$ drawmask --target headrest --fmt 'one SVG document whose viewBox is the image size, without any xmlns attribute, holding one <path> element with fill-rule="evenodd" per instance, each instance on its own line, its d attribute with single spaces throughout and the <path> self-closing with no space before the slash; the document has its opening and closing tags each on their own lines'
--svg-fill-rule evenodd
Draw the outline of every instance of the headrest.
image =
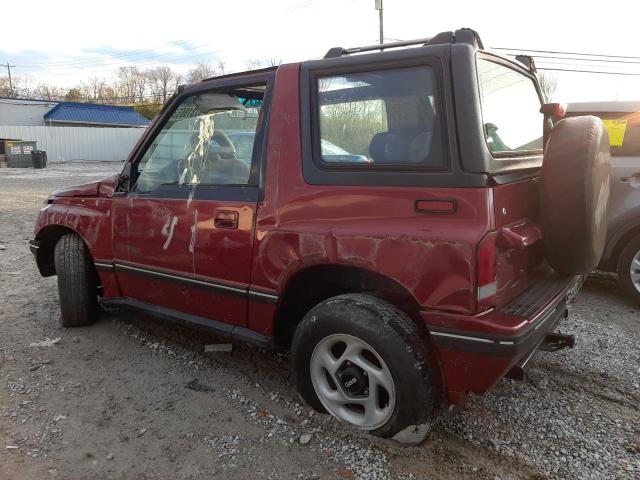
<svg viewBox="0 0 640 480">
<path fill-rule="evenodd" d="M 403 163 L 407 161 L 407 152 L 408 148 L 406 142 L 403 137 L 397 134 L 388 132 L 374 134 L 369 147 L 369 153 L 374 162 L 384 164 Z"/>
</svg>

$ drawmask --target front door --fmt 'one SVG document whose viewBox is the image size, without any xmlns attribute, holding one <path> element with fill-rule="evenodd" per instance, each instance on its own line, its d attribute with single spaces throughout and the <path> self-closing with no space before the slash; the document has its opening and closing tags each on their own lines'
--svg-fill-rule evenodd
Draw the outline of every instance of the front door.
<svg viewBox="0 0 640 480">
<path fill-rule="evenodd" d="M 262 139 L 265 132 L 263 101 L 267 87 L 267 78 L 260 82 L 239 79 L 232 85 L 211 83 L 191 94 L 185 94 L 177 99 L 137 158 L 133 159 L 130 191 L 114 198 L 113 224 L 115 268 L 122 294 L 133 301 L 209 319 L 244 326 L 247 320 L 247 299 L 250 276 L 255 215 L 258 198 Z M 248 159 L 238 155 L 230 137 L 240 134 L 255 139 L 252 155 Z"/>
</svg>

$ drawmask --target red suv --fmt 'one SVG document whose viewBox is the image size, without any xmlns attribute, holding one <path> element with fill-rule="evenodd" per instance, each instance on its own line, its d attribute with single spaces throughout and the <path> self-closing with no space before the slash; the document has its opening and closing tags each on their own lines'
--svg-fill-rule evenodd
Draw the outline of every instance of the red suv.
<svg viewBox="0 0 640 480">
<path fill-rule="evenodd" d="M 572 338 L 553 333 L 585 275 L 597 264 L 603 249 L 609 173 L 608 136 L 596 117 L 562 119 L 557 105 L 544 105 L 533 69 L 484 50 L 475 31 L 464 29 L 417 41 L 348 49 L 332 48 L 324 59 L 223 76 L 180 88 L 133 150 L 121 173 L 105 180 L 55 192 L 42 207 L 31 243 L 42 276 L 58 275 L 62 326 L 86 325 L 97 319 L 99 306 L 115 305 L 202 327 L 263 347 L 290 350 L 298 391 L 311 406 L 380 436 L 419 440 L 444 406 L 462 404 L 469 392 L 482 393 L 507 374 L 518 375 L 537 348 L 557 349 L 571 343 Z M 242 159 L 228 135 L 245 132 Z"/>
</svg>

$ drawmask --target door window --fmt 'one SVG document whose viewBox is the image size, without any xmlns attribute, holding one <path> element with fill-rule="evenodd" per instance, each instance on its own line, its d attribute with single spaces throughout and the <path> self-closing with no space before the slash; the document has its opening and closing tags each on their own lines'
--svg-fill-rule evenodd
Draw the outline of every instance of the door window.
<svg viewBox="0 0 640 480">
<path fill-rule="evenodd" d="M 141 193 L 150 193 L 168 185 L 252 185 L 250 172 L 253 158 L 253 141 L 262 123 L 262 103 L 264 95 L 264 87 L 252 87 L 244 91 L 235 89 L 234 93 L 206 92 L 187 97 L 176 108 L 147 149 L 137 166 L 138 177 L 133 191 Z M 239 136 L 246 142 L 241 145 L 236 142 Z"/>
<path fill-rule="evenodd" d="M 515 70 L 500 64 L 483 59 L 479 59 L 477 63 L 478 77 L 483 119 L 483 127 L 488 148 L 494 154 L 500 155 L 505 153 L 539 151 L 543 146 L 543 116 L 540 112 L 541 102 L 534 83 L 530 78 Z"/>
</svg>

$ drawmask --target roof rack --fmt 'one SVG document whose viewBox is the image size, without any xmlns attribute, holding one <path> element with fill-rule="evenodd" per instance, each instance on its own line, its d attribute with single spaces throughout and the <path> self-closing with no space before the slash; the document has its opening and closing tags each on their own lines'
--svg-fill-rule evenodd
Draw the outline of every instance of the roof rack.
<svg viewBox="0 0 640 480">
<path fill-rule="evenodd" d="M 325 59 L 336 58 L 346 55 L 378 50 L 383 51 L 388 49 L 419 45 L 427 46 L 428 45 L 463 43 L 472 45 L 477 49 L 484 49 L 483 44 L 477 32 L 468 28 L 463 28 L 452 32 L 442 32 L 433 37 L 410 40 L 385 43 L 351 48 L 334 47 L 329 50 L 324 57 Z"/>
</svg>

